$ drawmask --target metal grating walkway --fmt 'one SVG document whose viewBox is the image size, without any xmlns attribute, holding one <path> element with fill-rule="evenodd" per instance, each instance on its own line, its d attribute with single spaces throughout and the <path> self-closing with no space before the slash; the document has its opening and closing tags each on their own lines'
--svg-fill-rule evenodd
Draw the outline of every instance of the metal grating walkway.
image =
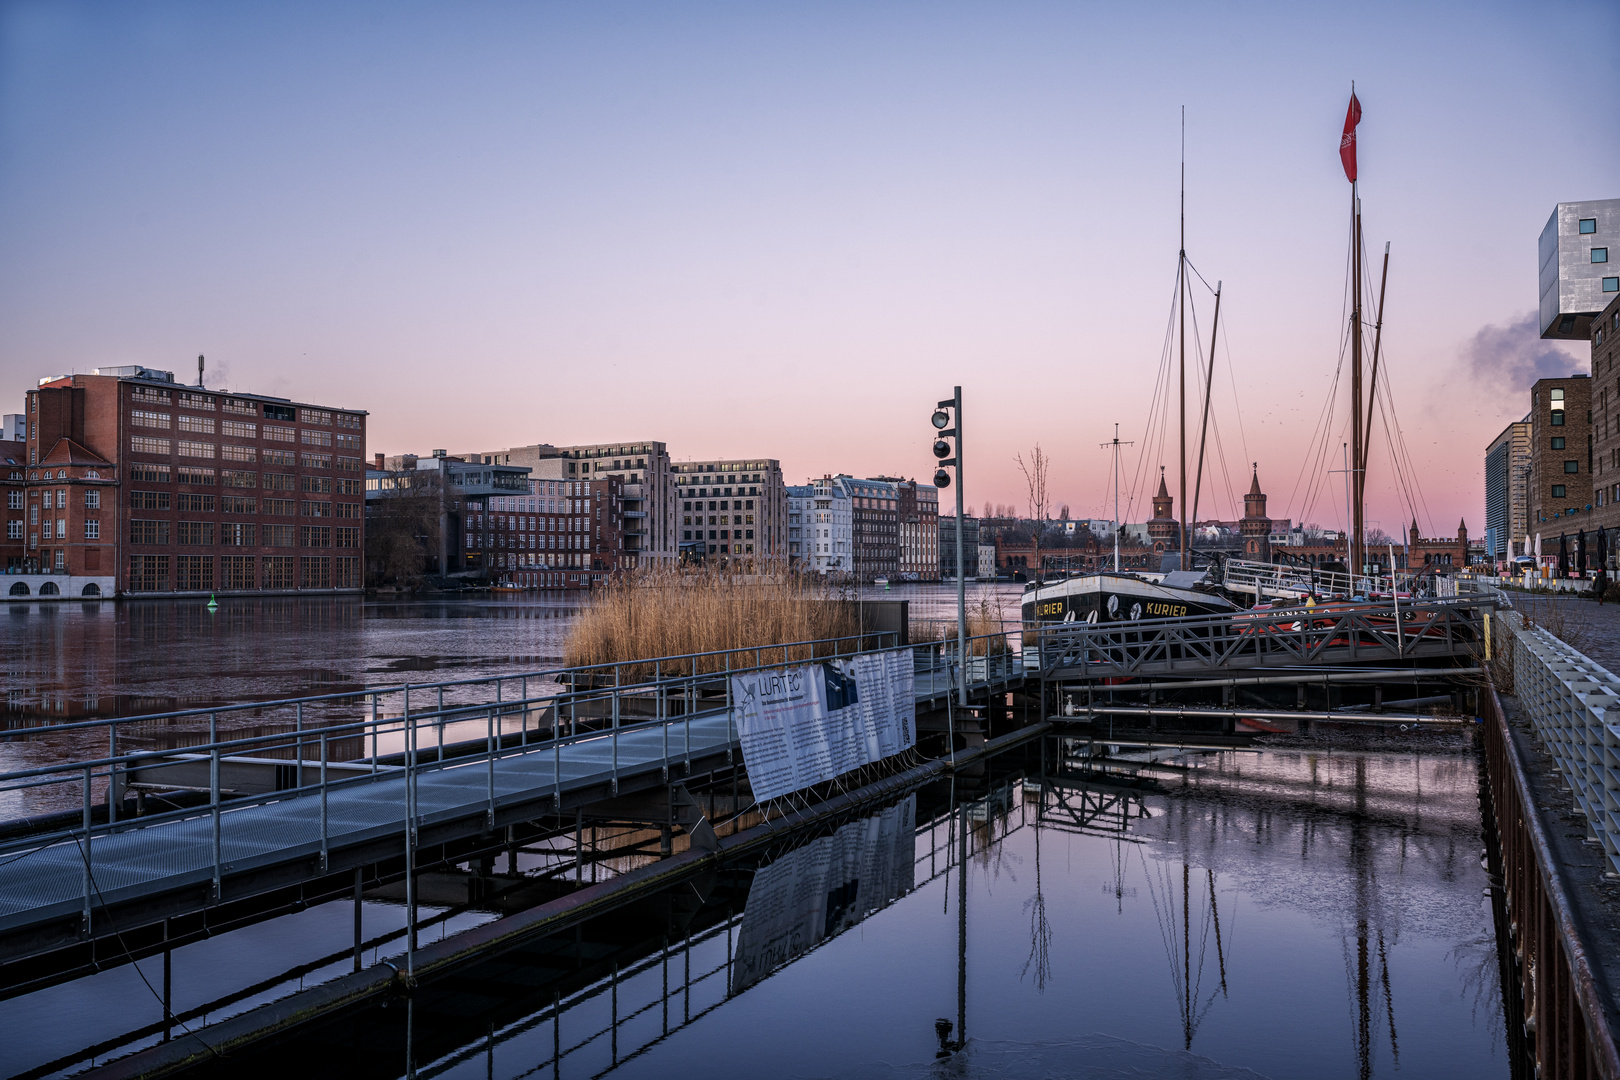
<svg viewBox="0 0 1620 1080">
<path fill-rule="evenodd" d="M 735 747 L 725 713 L 667 724 L 642 725 L 556 747 L 547 744 L 497 757 L 492 765 L 495 808 L 533 802 L 664 768 Z M 90 853 L 97 909 L 213 882 L 214 872 L 214 815 L 202 810 L 195 816 L 95 835 Z M 319 792 L 233 809 L 226 803 L 219 814 L 221 877 L 318 856 L 322 850 L 322 801 Z M 85 862 L 81 840 L 68 840 L 11 856 L 0 866 L 0 934 L 72 916 L 84 910 Z M 325 797 L 325 838 L 328 851 L 404 834 L 406 821 L 405 772 L 395 771 L 331 786 Z M 488 756 L 420 765 L 415 778 L 419 828 L 486 813 L 490 806 L 491 764 Z"/>
</svg>

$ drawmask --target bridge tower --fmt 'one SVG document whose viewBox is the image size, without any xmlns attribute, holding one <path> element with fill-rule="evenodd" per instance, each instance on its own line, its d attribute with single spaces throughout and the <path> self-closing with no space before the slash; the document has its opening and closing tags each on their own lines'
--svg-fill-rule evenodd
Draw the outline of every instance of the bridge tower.
<svg viewBox="0 0 1620 1080">
<path fill-rule="evenodd" d="M 1271 558 L 1270 541 L 1271 521 L 1267 515 L 1266 506 L 1267 498 L 1258 484 L 1257 463 L 1254 463 L 1251 487 L 1244 499 L 1246 513 L 1240 522 L 1240 533 L 1243 539 L 1245 557 L 1252 561 L 1269 562 Z"/>
</svg>

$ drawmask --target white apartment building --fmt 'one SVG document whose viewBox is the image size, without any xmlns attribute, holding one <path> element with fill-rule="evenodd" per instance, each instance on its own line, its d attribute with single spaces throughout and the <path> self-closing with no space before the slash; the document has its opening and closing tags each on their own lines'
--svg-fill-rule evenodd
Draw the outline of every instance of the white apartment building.
<svg viewBox="0 0 1620 1080">
<path fill-rule="evenodd" d="M 637 551 L 637 567 L 672 565 L 678 557 L 676 494 L 673 468 L 666 444 L 658 441 L 567 446 L 541 444 L 456 455 L 474 463 L 529 466 L 534 481 L 619 479 L 626 547 Z"/>
<path fill-rule="evenodd" d="M 851 498 L 838 478 L 822 478 L 810 484 L 789 489 L 789 533 L 790 555 L 798 566 L 823 576 L 839 577 L 853 573 L 853 563 Z"/>
<path fill-rule="evenodd" d="M 679 505 L 678 548 L 686 557 L 769 560 L 789 558 L 789 499 L 778 459 L 753 458 L 684 462 L 672 465 L 676 501 Z"/>
</svg>

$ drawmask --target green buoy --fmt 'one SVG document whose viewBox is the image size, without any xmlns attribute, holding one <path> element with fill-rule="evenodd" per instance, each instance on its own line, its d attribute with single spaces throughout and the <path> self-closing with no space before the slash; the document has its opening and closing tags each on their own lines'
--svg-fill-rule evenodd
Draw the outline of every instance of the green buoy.
<svg viewBox="0 0 1620 1080">
<path fill-rule="evenodd" d="M 218 606 L 213 594 L 211 594 L 210 599 L 206 607 L 211 612 L 216 611 Z"/>
</svg>

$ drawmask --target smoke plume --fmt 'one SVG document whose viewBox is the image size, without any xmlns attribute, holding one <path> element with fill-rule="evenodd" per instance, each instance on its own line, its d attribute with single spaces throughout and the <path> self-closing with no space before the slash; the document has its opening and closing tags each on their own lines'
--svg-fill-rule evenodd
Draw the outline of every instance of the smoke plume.
<svg viewBox="0 0 1620 1080">
<path fill-rule="evenodd" d="M 1567 376 L 1583 369 L 1586 363 L 1574 355 L 1561 343 L 1539 339 L 1537 314 L 1532 311 L 1503 325 L 1488 325 L 1480 329 L 1461 349 L 1462 358 L 1476 386 L 1513 394 L 1526 394 L 1531 384 L 1541 378 Z"/>
</svg>

